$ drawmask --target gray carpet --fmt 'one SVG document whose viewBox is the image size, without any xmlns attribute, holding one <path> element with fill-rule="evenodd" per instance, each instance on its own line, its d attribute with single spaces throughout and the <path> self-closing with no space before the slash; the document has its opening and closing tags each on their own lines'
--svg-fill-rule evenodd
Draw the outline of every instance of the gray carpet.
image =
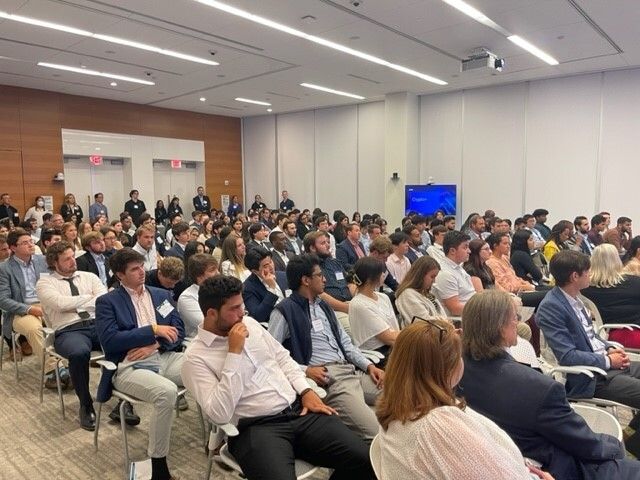
<svg viewBox="0 0 640 480">
<path fill-rule="evenodd" d="M 72 390 L 64 392 L 67 417 L 62 419 L 56 390 L 45 390 L 43 404 L 39 403 L 39 368 L 34 355 L 19 362 L 20 382 L 15 381 L 13 362 L 8 361 L 6 348 L 3 369 L 0 375 L 0 479 L 25 480 L 45 479 L 68 480 L 83 480 L 92 479 L 109 480 L 124 479 L 122 436 L 119 425 L 109 420 L 108 415 L 115 403 L 113 399 L 105 406 L 101 423 L 99 450 L 95 452 L 93 444 L 93 433 L 82 430 L 78 422 L 79 401 Z M 173 426 L 169 464 L 172 474 L 183 480 L 203 480 L 206 470 L 207 460 L 202 444 L 200 425 L 194 400 L 188 396 L 189 410 L 180 413 Z M 129 429 L 130 454 L 133 460 L 144 460 L 146 455 L 149 409 L 148 405 L 138 405 L 135 411 L 143 418 L 140 425 Z M 236 474 L 223 471 L 214 464 L 212 479 L 239 479 Z M 95 392 L 100 370 L 91 368 L 91 391 Z M 328 475 L 325 471 L 313 478 L 326 479 Z"/>
</svg>

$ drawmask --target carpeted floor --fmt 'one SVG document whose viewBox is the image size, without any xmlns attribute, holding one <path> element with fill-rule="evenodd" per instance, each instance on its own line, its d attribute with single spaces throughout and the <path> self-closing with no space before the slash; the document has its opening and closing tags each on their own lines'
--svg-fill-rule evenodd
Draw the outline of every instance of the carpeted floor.
<svg viewBox="0 0 640 480">
<path fill-rule="evenodd" d="M 19 362 L 20 380 L 16 382 L 13 363 L 9 361 L 5 350 L 3 369 L 0 373 L 0 479 L 25 480 L 47 479 L 56 480 L 120 480 L 124 478 L 122 436 L 119 425 L 109 420 L 108 414 L 116 402 L 112 400 L 104 407 L 100 430 L 99 450 L 95 452 L 93 444 L 93 433 L 82 430 L 78 422 L 78 401 L 73 390 L 64 393 L 67 418 L 62 420 L 56 390 L 45 390 L 43 403 L 39 404 L 39 369 L 34 355 Z M 169 461 L 172 474 L 183 480 L 202 480 L 206 472 L 207 458 L 203 449 L 200 425 L 194 400 L 187 396 L 190 408 L 174 420 Z M 149 406 L 141 405 L 135 408 L 142 419 L 141 425 L 129 429 L 130 454 L 134 461 L 146 459 Z M 212 479 L 239 479 L 236 474 L 223 471 L 214 464 Z M 91 391 L 95 392 L 100 370 L 91 368 Z M 318 480 L 327 478 L 327 472 L 313 477 Z"/>
</svg>

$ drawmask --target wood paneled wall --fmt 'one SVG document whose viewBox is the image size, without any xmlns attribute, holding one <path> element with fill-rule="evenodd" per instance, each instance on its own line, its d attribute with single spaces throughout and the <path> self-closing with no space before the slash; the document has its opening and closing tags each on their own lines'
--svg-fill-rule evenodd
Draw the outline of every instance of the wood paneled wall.
<svg viewBox="0 0 640 480">
<path fill-rule="evenodd" d="M 220 207 L 220 195 L 225 194 L 243 196 L 241 138 L 241 121 L 237 118 L 208 115 L 86 97 L 67 95 L 44 91 L 5 86 L 0 86 L 0 191 L 11 193 L 13 205 L 23 214 L 37 195 L 53 195 L 56 211 L 62 202 L 64 194 L 64 183 L 52 181 L 55 174 L 64 171 L 61 132 L 62 128 L 204 141 L 205 151 L 205 176 L 206 188 L 214 207 Z M 146 204 L 154 204 L 156 199 L 149 199 Z"/>
</svg>

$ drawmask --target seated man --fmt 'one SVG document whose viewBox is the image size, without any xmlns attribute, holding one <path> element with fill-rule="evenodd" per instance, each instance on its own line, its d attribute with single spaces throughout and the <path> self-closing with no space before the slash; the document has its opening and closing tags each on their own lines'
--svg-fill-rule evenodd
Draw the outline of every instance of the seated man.
<svg viewBox="0 0 640 480">
<path fill-rule="evenodd" d="M 184 338 L 184 324 L 171 304 L 171 297 L 167 291 L 145 286 L 144 257 L 130 248 L 123 248 L 110 258 L 110 266 L 120 282 L 120 287 L 98 298 L 96 302 L 96 330 L 107 360 L 117 364 L 117 372 L 104 371 L 98 388 L 97 401 L 104 402 L 110 399 L 113 387 L 126 394 L 152 404 L 153 412 L 150 422 L 148 452 L 152 462 L 152 479 L 171 480 L 166 458 L 169 451 L 170 437 L 178 386 L 182 386 L 180 371 L 182 363 L 182 342 Z M 126 418 L 135 424 L 135 418 Z"/>
<path fill-rule="evenodd" d="M 174 243 L 172 248 L 168 249 L 165 253 L 165 257 L 176 257 L 184 260 L 184 253 L 186 246 L 190 239 L 190 228 L 188 224 L 184 222 L 182 222 L 173 226 L 171 231 L 172 231 Z"/>
<path fill-rule="evenodd" d="M 373 404 L 383 384 L 384 372 L 364 357 L 340 325 L 328 304 L 320 298 L 324 288 L 325 279 L 316 255 L 304 254 L 291 260 L 287 269 L 287 279 L 293 291 L 292 295 L 278 304 L 272 312 L 269 324 L 269 332 L 290 351 L 292 357 L 313 381 L 327 390 L 326 403 L 337 410 L 346 425 L 369 441 L 377 434 L 379 426 L 374 414 L 365 401 L 366 391 L 368 403 Z M 356 371 L 366 372 L 368 377 Z"/>
<path fill-rule="evenodd" d="M 440 264 L 444 261 L 445 256 L 443 248 L 443 242 L 445 234 L 449 231 L 446 226 L 442 225 L 438 225 L 433 227 L 431 231 L 433 235 L 434 239 L 433 243 L 427 249 L 426 253 L 433 258 Z"/>
<path fill-rule="evenodd" d="M 18 228 L 7 234 L 7 243 L 12 253 L 11 257 L 0 265 L 0 308 L 3 312 L 6 331 L 4 333 L 6 337 L 12 329 L 23 336 L 20 346 L 23 355 L 28 356 L 34 351 L 38 359 L 38 364 L 42 363 L 44 355 L 44 336 L 42 331 L 43 321 L 43 311 L 36 290 L 36 284 L 42 274 L 49 273 L 44 255 L 34 255 L 35 245 L 29 233 L 22 229 Z M 52 389 L 56 389 L 56 379 L 54 370 L 56 365 L 54 357 L 47 356 L 45 363 L 45 386 Z M 66 368 L 62 367 L 59 372 L 66 387 L 69 381 L 69 374 Z"/>
<path fill-rule="evenodd" d="M 104 254 L 106 248 L 103 236 L 100 232 L 93 231 L 84 235 L 82 239 L 82 246 L 85 251 L 85 253 L 77 258 L 77 270 L 92 273 L 97 276 L 105 287 L 110 287 L 112 283 L 112 274 Z"/>
<path fill-rule="evenodd" d="M 173 288 L 183 279 L 185 271 L 184 264 L 181 259 L 174 257 L 168 257 L 163 260 L 158 269 L 146 272 L 145 279 L 145 283 L 147 286 L 164 289 L 170 291 L 173 296 Z"/>
<path fill-rule="evenodd" d="M 269 236 L 269 240 L 272 246 L 272 260 L 274 263 L 274 267 L 276 271 L 285 272 L 287 264 L 294 254 L 287 250 L 286 249 L 286 245 L 287 241 L 284 233 L 280 231 L 272 231 Z"/>
<path fill-rule="evenodd" d="M 333 409 L 324 404 L 308 385 L 298 366 L 281 346 L 252 318 L 243 318 L 242 282 L 232 277 L 216 276 L 205 281 L 199 290 L 199 301 L 204 317 L 195 340 L 186 352 L 182 372 L 183 381 L 207 416 L 217 424 L 235 423 L 240 435 L 229 438 L 229 450 L 248 479 L 295 479 L 294 459 L 299 458 L 312 464 L 335 469 L 332 478 L 369 479 L 374 477 L 369 461 L 368 446 L 344 425 Z"/>
<path fill-rule="evenodd" d="M 265 225 L 261 223 L 254 223 L 249 226 L 248 231 L 249 237 L 250 235 L 250 240 L 247 244 L 247 250 L 251 248 L 257 248 L 269 251 L 271 248 L 271 244 L 266 240 L 269 234 L 269 232 Z"/>
<path fill-rule="evenodd" d="M 426 251 L 426 248 L 423 244 L 422 236 L 420 230 L 416 225 L 409 223 L 401 231 L 407 236 L 408 242 L 408 249 L 405 256 L 409 261 L 411 265 L 419 258 L 423 256 Z"/>
<path fill-rule="evenodd" d="M 369 256 L 377 259 L 385 264 L 386 274 L 384 282 L 385 287 L 394 292 L 395 292 L 399 285 L 397 281 L 389 271 L 386 266 L 386 262 L 391 253 L 393 253 L 393 246 L 390 240 L 385 236 L 378 236 L 369 244 Z"/>
<path fill-rule="evenodd" d="M 387 258 L 386 265 L 388 270 L 399 283 L 401 283 L 411 267 L 411 263 L 406 255 L 409 249 L 409 236 L 403 232 L 395 232 L 388 237 L 392 244 L 393 253 Z"/>
<path fill-rule="evenodd" d="M 303 243 L 301 239 L 297 235 L 297 229 L 295 221 L 290 220 L 286 220 L 283 222 L 282 231 L 284 232 L 286 239 L 286 249 L 293 253 L 295 255 L 300 255 L 304 251 L 303 247 Z"/>
<path fill-rule="evenodd" d="M 465 306 L 462 319 L 463 323 L 464 374 L 459 385 L 460 392 L 473 409 L 494 421 L 509 434 L 524 455 L 542 463 L 542 468 L 558 479 L 640 479 L 640 462 L 624 459 L 624 447 L 615 437 L 593 432 L 582 417 L 570 407 L 562 384 L 532 368 L 515 360 L 507 350 L 517 344 L 517 317 L 513 302 L 508 294 L 494 290 L 488 290 L 476 294 Z"/>
<path fill-rule="evenodd" d="M 133 247 L 133 249 L 144 256 L 145 260 L 144 267 L 146 272 L 157 269 L 158 265 L 159 255 L 156 246 L 155 236 L 156 236 L 155 228 L 150 225 L 143 225 L 136 230 L 136 237 L 137 241 Z"/>
<path fill-rule="evenodd" d="M 194 254 L 189 258 L 187 266 L 188 276 L 195 282 L 180 294 L 177 304 L 178 313 L 183 321 L 185 328 L 185 340 L 191 340 L 196 336 L 198 327 L 202 323 L 203 315 L 198 303 L 198 296 L 199 288 L 205 280 L 218 274 L 218 262 L 210 254 Z"/>
<path fill-rule="evenodd" d="M 588 287 L 590 283 L 590 258 L 583 253 L 570 250 L 561 250 L 550 261 L 550 271 L 556 282 L 556 287 L 549 291 L 538 308 L 536 320 L 559 364 L 565 366 L 575 366 L 584 365 L 598 367 L 607 371 L 607 378 L 597 375 L 593 378 L 577 374 L 568 374 L 565 386 L 568 396 L 574 398 L 588 398 L 595 397 L 607 399 L 622 403 L 636 409 L 640 409 L 640 363 L 630 361 L 626 352 L 602 339 L 594 330 L 592 317 L 579 296 L 581 290 Z M 640 431 L 629 438 L 626 442 L 627 450 L 640 457 Z M 629 425 L 637 431 L 640 424 L 640 415 L 636 415 Z"/>
<path fill-rule="evenodd" d="M 68 360 L 71 380 L 80 404 L 80 424 L 83 429 L 91 431 L 95 430 L 95 413 L 89 387 L 89 364 L 92 350 L 101 350 L 94 324 L 96 298 L 107 293 L 107 289 L 96 274 L 77 270 L 73 246 L 64 240 L 49 247 L 46 256 L 48 266 L 52 271 L 50 275 L 42 275 L 35 288 L 49 326 L 55 331 L 54 345 L 56 352 Z"/>
<path fill-rule="evenodd" d="M 443 242 L 443 250 L 445 253 L 445 259 L 440 264 L 441 270 L 436 279 L 433 285 L 433 290 L 436 297 L 442 302 L 449 313 L 454 316 L 460 316 L 465 304 L 475 293 L 475 289 L 471 281 L 469 274 L 462 268 L 461 264 L 467 261 L 470 253 L 469 246 L 469 236 L 458 231 L 453 230 L 446 233 Z"/>
<path fill-rule="evenodd" d="M 345 228 L 346 234 L 346 238 L 336 246 L 336 258 L 340 263 L 345 271 L 351 270 L 358 259 L 366 256 L 365 250 L 364 246 L 360 240 L 361 235 L 360 226 L 356 223 L 350 223 Z"/>
<path fill-rule="evenodd" d="M 277 272 L 275 271 L 271 252 L 263 249 L 254 248 L 248 250 L 244 259 L 245 266 L 253 273 L 244 281 L 243 297 L 248 314 L 253 318 L 259 322 L 268 322 L 271 313 L 275 305 L 284 299 L 287 288 L 286 276 L 284 272 Z"/>
</svg>

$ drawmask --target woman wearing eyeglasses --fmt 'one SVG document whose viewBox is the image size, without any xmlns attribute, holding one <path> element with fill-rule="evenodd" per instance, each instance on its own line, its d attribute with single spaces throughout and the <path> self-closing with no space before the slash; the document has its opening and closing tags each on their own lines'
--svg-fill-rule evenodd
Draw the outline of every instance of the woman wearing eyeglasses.
<svg viewBox="0 0 640 480">
<path fill-rule="evenodd" d="M 401 325 L 408 325 L 414 316 L 425 318 L 441 317 L 446 316 L 445 310 L 443 306 L 430 291 L 435 280 L 440 271 L 440 267 L 438 263 L 434 258 L 427 256 L 422 256 L 415 261 L 396 291 L 396 305 L 401 315 Z"/>
<path fill-rule="evenodd" d="M 385 387 L 380 397 L 376 412 L 381 428 L 377 438 L 380 451 L 373 451 L 374 458 L 379 455 L 379 462 L 373 462 L 380 479 L 486 480 L 523 480 L 531 478 L 520 451 L 506 433 L 490 420 L 467 407 L 464 400 L 455 396 L 454 389 L 462 377 L 464 369 L 460 335 L 447 320 L 417 320 L 402 330 L 398 336 L 386 367 Z"/>
</svg>

